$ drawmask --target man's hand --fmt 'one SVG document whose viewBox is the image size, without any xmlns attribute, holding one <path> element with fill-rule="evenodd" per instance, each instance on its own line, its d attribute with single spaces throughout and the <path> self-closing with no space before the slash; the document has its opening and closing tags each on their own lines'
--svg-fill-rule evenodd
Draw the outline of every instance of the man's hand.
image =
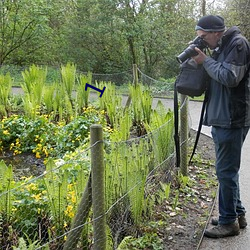
<svg viewBox="0 0 250 250">
<path fill-rule="evenodd" d="M 203 64 L 203 63 L 207 56 L 198 48 L 196 46 L 195 49 L 198 54 L 197 56 L 192 57 L 196 62 L 198 64 Z"/>
</svg>

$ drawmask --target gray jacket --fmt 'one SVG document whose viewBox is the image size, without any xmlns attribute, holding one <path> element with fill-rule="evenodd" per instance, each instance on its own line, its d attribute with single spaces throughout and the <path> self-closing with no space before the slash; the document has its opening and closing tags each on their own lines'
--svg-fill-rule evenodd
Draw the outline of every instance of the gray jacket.
<svg viewBox="0 0 250 250">
<path fill-rule="evenodd" d="M 240 30 L 236 27 L 233 27 L 225 32 L 218 50 L 214 50 L 212 57 L 207 57 L 203 64 L 205 69 L 211 78 L 209 86 L 207 107 L 204 119 L 204 125 L 213 126 L 217 126 L 225 128 L 238 128 L 248 126 L 250 126 L 250 74 L 249 76 L 250 68 L 250 46 L 247 40 L 240 34 Z"/>
</svg>

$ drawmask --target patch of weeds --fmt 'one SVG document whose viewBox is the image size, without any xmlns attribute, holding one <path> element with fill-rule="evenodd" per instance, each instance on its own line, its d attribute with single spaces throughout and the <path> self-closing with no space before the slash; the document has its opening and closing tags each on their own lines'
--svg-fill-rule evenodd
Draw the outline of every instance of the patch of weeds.
<svg viewBox="0 0 250 250">
<path fill-rule="evenodd" d="M 162 239 L 156 234 L 158 233 L 146 233 L 141 237 L 137 238 L 133 238 L 132 236 L 125 237 L 117 249 L 118 250 L 128 250 L 126 249 L 134 250 L 145 249 L 162 250 L 164 249 Z"/>
</svg>

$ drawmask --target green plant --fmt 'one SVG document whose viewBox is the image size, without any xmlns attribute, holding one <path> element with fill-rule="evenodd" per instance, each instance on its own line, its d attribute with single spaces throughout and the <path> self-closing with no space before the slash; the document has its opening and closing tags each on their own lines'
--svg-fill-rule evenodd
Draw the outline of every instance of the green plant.
<svg viewBox="0 0 250 250">
<path fill-rule="evenodd" d="M 67 62 L 66 66 L 61 66 L 61 71 L 62 85 L 65 90 L 68 97 L 71 102 L 72 100 L 72 93 L 75 85 L 76 77 L 76 66 L 74 64 L 68 63 Z"/>
<path fill-rule="evenodd" d="M 14 186 L 14 180 L 12 167 L 11 165 L 7 166 L 6 165 L 2 159 L 0 162 L 0 213 L 5 216 L 6 223 L 7 222 L 9 222 L 11 217 L 13 204 L 13 198 L 14 200 L 13 194 L 11 191 L 11 190 Z"/>
<path fill-rule="evenodd" d="M 50 158 L 46 165 L 46 178 L 44 178 L 44 183 L 48 196 L 50 209 L 54 219 L 57 221 L 57 226 L 61 226 L 63 221 L 63 216 L 64 212 L 66 209 L 67 194 L 67 190 L 68 176 L 60 171 L 56 170 L 56 166 L 53 160 L 51 159 Z"/>
<path fill-rule="evenodd" d="M 23 91 L 24 89 L 24 98 L 23 96 L 24 110 L 27 116 L 34 118 L 38 112 L 39 114 L 43 95 L 43 91 L 46 80 L 47 70 L 47 68 L 43 69 L 37 66 L 33 65 L 29 68 L 29 70 L 22 71 L 23 80 L 25 81 L 21 84 Z"/>
<path fill-rule="evenodd" d="M 87 83 L 91 84 L 92 80 L 92 75 L 89 71 L 87 75 L 81 74 L 78 79 L 78 83 L 76 95 L 76 102 L 77 112 L 81 114 L 81 113 L 83 109 L 88 107 L 89 103 L 89 97 L 90 89 L 89 87 L 86 91 L 85 88 L 85 87 Z"/>
<path fill-rule="evenodd" d="M 115 127 L 114 127 L 112 132 L 110 136 L 110 139 L 114 142 L 129 140 L 130 136 L 130 132 L 132 125 L 132 120 L 131 115 L 128 109 L 127 109 L 123 112 L 125 113 L 120 112 L 117 114 L 116 119 Z"/>
<path fill-rule="evenodd" d="M 96 85 L 100 89 L 104 89 L 102 88 L 106 87 L 105 91 L 102 97 L 100 98 L 99 99 L 99 103 L 100 109 L 106 111 L 107 117 L 107 121 L 111 128 L 114 128 L 119 126 L 120 124 L 120 120 L 123 114 L 122 111 L 123 109 L 121 103 L 121 96 L 117 95 L 115 85 L 110 82 L 101 82 Z M 112 97 L 112 102 L 110 101 L 110 97 Z"/>
<path fill-rule="evenodd" d="M 33 250 L 38 249 L 41 245 L 39 241 L 37 240 L 36 240 L 33 242 L 28 235 L 25 235 L 26 240 L 22 237 L 21 236 L 18 240 L 18 246 L 13 246 L 13 250 Z M 49 250 L 49 246 L 47 245 L 42 247 L 43 250 Z"/>
<path fill-rule="evenodd" d="M 139 84 L 135 85 L 129 85 L 129 89 L 131 98 L 133 115 L 134 119 L 134 125 L 135 123 L 138 127 L 139 126 L 144 122 L 149 124 L 150 122 L 152 107 L 152 97 L 151 93 L 148 89 L 144 89 L 143 85 Z"/>
<path fill-rule="evenodd" d="M 179 197 L 180 193 L 179 190 L 175 190 L 175 196 L 173 201 L 172 208 L 175 209 L 178 207 L 179 201 Z"/>
<path fill-rule="evenodd" d="M 160 201 L 158 202 L 162 203 L 164 200 L 168 200 L 170 196 L 171 188 L 171 183 L 164 183 L 160 182 L 160 187 L 161 187 L 157 193 L 159 196 Z"/>
<path fill-rule="evenodd" d="M 181 189 L 185 189 L 188 185 L 190 187 L 192 184 L 190 179 L 189 176 L 184 176 L 183 174 L 179 173 L 178 176 L 178 181 Z"/>
<path fill-rule="evenodd" d="M 53 85 L 47 86 L 46 87 L 44 90 L 43 103 L 44 101 L 45 109 L 46 109 L 45 112 L 47 114 L 51 114 L 53 110 L 54 97 L 56 85 L 54 83 Z"/>
<path fill-rule="evenodd" d="M 117 250 L 126 250 L 128 249 L 133 250 L 142 249 L 163 250 L 163 243 L 159 236 L 155 233 L 145 233 L 142 237 L 136 238 L 135 238 L 131 236 L 125 237 L 118 247 Z"/>
<path fill-rule="evenodd" d="M 7 75 L 0 75 L 0 116 L 7 116 L 7 114 L 9 110 L 9 101 L 8 99 L 10 95 L 11 91 L 12 84 L 12 80 L 9 73 L 5 74 Z"/>
<path fill-rule="evenodd" d="M 124 206 L 129 208 L 130 213 L 131 212 L 135 225 L 138 225 L 142 219 L 142 214 L 145 209 L 144 192 L 145 192 L 146 178 L 148 174 L 148 167 L 152 156 L 150 151 L 150 147 L 146 138 L 144 139 L 141 138 L 139 141 L 135 140 L 130 141 L 130 145 L 127 145 L 126 142 L 112 143 L 110 145 L 110 151 L 108 150 L 106 156 L 107 162 L 105 170 L 106 184 L 106 197 L 107 207 L 110 207 L 115 201 L 119 200 L 122 196 L 126 195 L 126 199 L 124 199 Z M 112 154 L 108 153 L 112 152 Z"/>
<path fill-rule="evenodd" d="M 18 184 L 18 188 L 12 190 L 15 197 L 13 204 L 13 227 L 18 231 L 21 227 L 23 231 L 19 232 L 20 237 L 21 236 L 31 240 L 36 240 L 38 235 L 40 235 L 40 239 L 44 237 L 47 233 L 48 228 L 46 231 L 39 230 L 39 227 L 44 228 L 42 221 L 49 221 L 49 212 L 47 192 L 46 191 L 42 181 L 40 178 L 36 180 L 31 176 L 29 177 L 22 177 Z M 26 236 L 30 236 L 27 238 Z"/>
<path fill-rule="evenodd" d="M 154 149 L 155 160 L 159 162 L 159 163 L 165 161 L 169 155 L 170 155 L 173 150 L 174 146 L 173 135 L 174 124 L 173 120 L 173 112 L 169 110 L 167 111 L 163 105 L 160 101 L 157 104 L 156 109 L 152 111 L 151 116 L 151 122 L 149 123 L 145 123 L 145 127 L 148 133 L 153 132 L 149 135 L 152 141 L 153 151 Z"/>
</svg>

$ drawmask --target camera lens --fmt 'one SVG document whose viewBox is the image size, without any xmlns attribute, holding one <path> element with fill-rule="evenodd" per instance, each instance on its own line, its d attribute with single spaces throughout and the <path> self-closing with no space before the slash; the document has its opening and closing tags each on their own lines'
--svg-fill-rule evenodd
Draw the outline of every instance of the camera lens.
<svg viewBox="0 0 250 250">
<path fill-rule="evenodd" d="M 195 50 L 196 45 L 195 44 L 191 44 L 189 47 L 184 50 L 181 54 L 177 56 L 177 60 L 179 63 L 183 63 L 185 61 L 189 58 L 194 56 L 198 54 Z"/>
</svg>

